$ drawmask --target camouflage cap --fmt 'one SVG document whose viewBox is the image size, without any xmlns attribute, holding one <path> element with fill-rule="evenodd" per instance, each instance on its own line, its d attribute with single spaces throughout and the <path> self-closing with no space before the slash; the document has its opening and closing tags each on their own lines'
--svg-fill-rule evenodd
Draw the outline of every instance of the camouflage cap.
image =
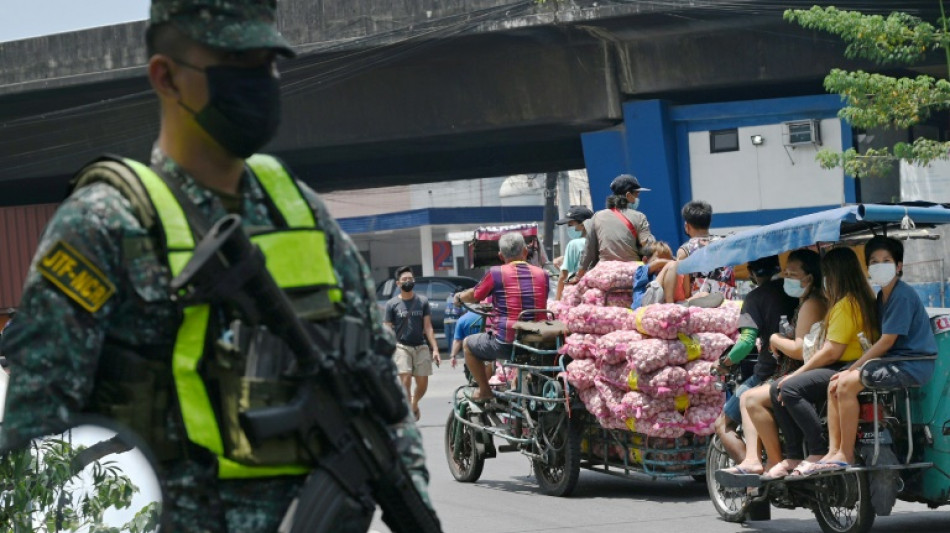
<svg viewBox="0 0 950 533">
<path fill-rule="evenodd" d="M 193 39 L 210 47 L 236 51 L 265 48 L 275 49 L 283 55 L 291 57 L 295 55 L 290 45 L 279 32 L 276 26 L 276 0 L 152 0 L 149 25 L 153 26 L 164 23 L 170 23 Z"/>
</svg>

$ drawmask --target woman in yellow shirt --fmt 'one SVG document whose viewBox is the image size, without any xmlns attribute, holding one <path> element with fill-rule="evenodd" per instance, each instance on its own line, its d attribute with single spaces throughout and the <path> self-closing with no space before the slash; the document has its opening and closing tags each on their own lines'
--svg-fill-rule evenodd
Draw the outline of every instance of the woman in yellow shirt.
<svg viewBox="0 0 950 533">
<path fill-rule="evenodd" d="M 850 248 L 831 249 L 822 259 L 821 266 L 827 300 L 832 306 L 823 322 L 824 335 L 819 335 L 819 348 L 800 368 L 773 384 L 770 393 L 775 418 L 784 436 L 785 467 L 793 468 L 792 474 L 801 474 L 828 452 L 828 442 L 821 426 L 817 407 L 826 401 L 828 386 L 832 376 L 844 365 L 861 357 L 862 351 L 857 334 L 862 331 L 872 343 L 878 336 L 877 326 L 878 322 L 876 301 L 856 255 Z"/>
</svg>

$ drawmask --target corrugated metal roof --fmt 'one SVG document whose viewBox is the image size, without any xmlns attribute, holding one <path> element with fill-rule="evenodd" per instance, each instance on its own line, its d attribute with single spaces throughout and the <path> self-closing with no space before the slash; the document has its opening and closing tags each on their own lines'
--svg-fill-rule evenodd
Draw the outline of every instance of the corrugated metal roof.
<svg viewBox="0 0 950 533">
<path fill-rule="evenodd" d="M 58 204 L 38 204 L 25 206 L 5 207 L 0 208 L 0 311 L 19 305 L 23 284 L 42 232 Z"/>
</svg>

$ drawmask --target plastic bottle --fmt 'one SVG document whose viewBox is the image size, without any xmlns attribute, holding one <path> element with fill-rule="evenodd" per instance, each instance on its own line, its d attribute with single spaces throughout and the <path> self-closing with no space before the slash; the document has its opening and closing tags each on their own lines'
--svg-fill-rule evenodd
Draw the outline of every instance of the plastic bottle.
<svg viewBox="0 0 950 533">
<path fill-rule="evenodd" d="M 788 332 L 791 327 L 788 319 L 787 315 L 781 315 L 779 323 L 779 333 L 784 336 L 789 337 Z"/>
<path fill-rule="evenodd" d="M 871 347 L 872 345 L 865 335 L 863 331 L 862 332 L 858 332 L 857 336 L 863 352 L 867 352 Z"/>
</svg>

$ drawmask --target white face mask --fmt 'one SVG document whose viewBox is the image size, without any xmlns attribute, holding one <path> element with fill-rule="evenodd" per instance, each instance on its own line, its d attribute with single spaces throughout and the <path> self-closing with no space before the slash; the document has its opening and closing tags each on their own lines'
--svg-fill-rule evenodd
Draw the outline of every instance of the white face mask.
<svg viewBox="0 0 950 533">
<path fill-rule="evenodd" d="M 805 292 L 805 288 L 802 284 L 800 280 L 788 278 L 784 278 L 783 287 L 785 293 L 789 296 L 796 298 L 800 298 Z"/>
<path fill-rule="evenodd" d="M 888 285 L 896 276 L 896 265 L 893 263 L 878 263 L 869 266 L 868 270 L 872 283 L 873 283 L 881 287 Z"/>
</svg>

